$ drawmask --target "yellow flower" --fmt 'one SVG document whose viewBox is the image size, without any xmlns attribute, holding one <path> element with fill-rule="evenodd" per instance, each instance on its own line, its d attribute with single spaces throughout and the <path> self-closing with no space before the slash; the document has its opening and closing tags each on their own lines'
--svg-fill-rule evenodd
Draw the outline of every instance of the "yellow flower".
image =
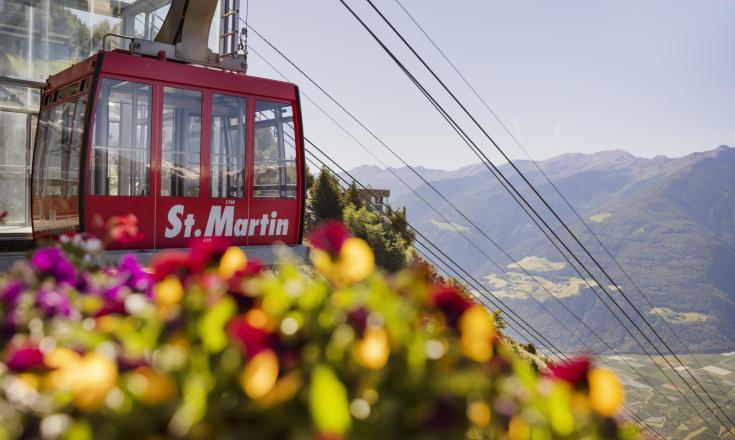
<svg viewBox="0 0 735 440">
<path fill-rule="evenodd" d="M 247 263 L 247 259 L 245 253 L 238 247 L 228 247 L 222 257 L 218 269 L 219 275 L 224 279 L 230 279 L 240 270 L 244 269 Z"/>
<path fill-rule="evenodd" d="M 277 356 L 270 349 L 259 353 L 250 360 L 245 367 L 240 379 L 241 385 L 247 395 L 251 398 L 256 400 L 262 398 L 271 391 L 276 383 L 279 372 L 279 364 Z"/>
<path fill-rule="evenodd" d="M 375 262 L 374 255 L 368 244 L 362 239 L 352 237 L 345 240 L 336 257 L 334 258 L 326 251 L 319 249 L 312 249 L 311 256 L 314 267 L 321 273 L 338 285 L 349 285 L 363 280 L 375 271 Z"/>
<path fill-rule="evenodd" d="M 98 353 L 92 352 L 88 353 L 83 356 L 65 348 L 57 348 L 47 355 L 45 359 L 48 365 L 57 369 L 51 372 L 47 379 L 47 384 L 53 389 L 69 391 L 72 395 L 74 404 L 83 411 L 93 411 L 101 406 L 110 390 L 116 385 L 118 376 L 117 365 L 110 359 Z"/>
<path fill-rule="evenodd" d="M 616 375 L 611 371 L 599 368 L 596 368 L 588 373 L 588 379 L 590 390 L 590 404 L 593 410 L 605 417 L 611 417 L 617 414 L 624 401 L 624 391 L 620 381 Z"/>
<path fill-rule="evenodd" d="M 156 300 L 159 304 L 165 307 L 178 304 L 183 299 L 184 291 L 182 284 L 176 276 L 171 275 L 167 277 L 162 281 L 156 284 L 153 289 Z"/>
<path fill-rule="evenodd" d="M 515 416 L 509 421 L 508 434 L 508 440 L 525 440 L 529 438 L 530 428 L 528 424 L 524 418 L 520 416 Z"/>
<path fill-rule="evenodd" d="M 490 422 L 491 416 L 491 412 L 489 407 L 485 401 L 477 400 L 469 403 L 467 410 L 467 416 L 471 423 L 480 428 L 486 427 Z"/>
<path fill-rule="evenodd" d="M 130 379 L 141 384 L 140 389 L 136 390 L 139 397 L 142 402 L 147 405 L 159 405 L 173 399 L 177 393 L 177 389 L 175 381 L 169 376 L 164 374 L 158 373 L 149 367 L 141 367 L 136 369 Z"/>
<path fill-rule="evenodd" d="M 363 339 L 357 344 L 356 351 L 356 358 L 359 364 L 370 369 L 380 369 L 384 367 L 389 357 L 390 350 L 387 332 L 381 328 L 367 328 Z"/>
<path fill-rule="evenodd" d="M 364 240 L 353 237 L 347 239 L 344 243 L 339 253 L 340 269 L 344 281 L 348 284 L 361 281 L 368 277 L 374 270 L 375 266 L 374 255 L 368 244 Z"/>
<path fill-rule="evenodd" d="M 463 353 L 469 358 L 478 362 L 487 362 L 492 358 L 493 352 L 493 340 L 496 335 L 495 327 L 491 317 L 484 307 L 476 305 L 466 310 L 462 315 L 459 322 L 459 327 L 461 335 L 460 344 Z"/>
<path fill-rule="evenodd" d="M 288 374 L 281 379 L 277 381 L 273 388 L 258 401 L 259 404 L 264 407 L 271 407 L 283 402 L 291 400 L 302 387 L 302 380 L 299 372 L 294 371 Z"/>
</svg>

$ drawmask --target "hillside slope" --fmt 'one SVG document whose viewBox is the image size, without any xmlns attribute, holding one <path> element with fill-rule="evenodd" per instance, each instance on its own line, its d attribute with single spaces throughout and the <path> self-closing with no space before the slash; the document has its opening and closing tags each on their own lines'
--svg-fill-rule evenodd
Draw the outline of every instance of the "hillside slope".
<svg viewBox="0 0 735 440">
<path fill-rule="evenodd" d="M 653 304 L 653 309 L 618 269 L 529 161 L 516 162 L 604 266 L 637 307 L 651 319 L 677 350 L 683 350 L 660 320 L 666 319 L 692 351 L 725 351 L 735 349 L 735 175 L 735 149 L 723 146 L 716 149 L 679 158 L 639 158 L 622 151 L 607 151 L 594 154 L 567 154 L 539 163 L 543 169 L 566 196 Z M 479 164 L 453 171 L 425 170 L 429 179 L 479 226 L 492 237 L 554 294 L 614 346 L 634 352 L 638 349 L 622 328 L 602 305 L 579 275 L 575 273 L 489 173 Z M 460 216 L 417 179 L 403 178 L 429 200 L 446 219 L 440 217 L 383 170 L 373 168 L 356 177 L 376 187 L 389 187 L 393 192 L 392 205 L 407 205 L 410 220 L 469 270 L 566 348 L 604 351 L 605 347 L 577 324 L 575 332 L 583 341 L 575 340 L 528 296 L 534 296 L 568 325 L 573 326 L 575 320 L 526 274 L 495 249 Z M 504 273 L 458 234 L 457 230 L 463 231 L 508 273 Z M 393 171 L 402 176 L 409 176 L 410 171 L 400 168 Z M 501 169 L 511 177 L 513 171 L 505 164 Z M 515 175 L 512 180 L 522 186 L 520 179 Z M 616 286 L 608 289 L 616 295 Z M 556 223 L 557 233 L 564 233 Z M 531 201 L 534 196 L 524 191 Z"/>
</svg>

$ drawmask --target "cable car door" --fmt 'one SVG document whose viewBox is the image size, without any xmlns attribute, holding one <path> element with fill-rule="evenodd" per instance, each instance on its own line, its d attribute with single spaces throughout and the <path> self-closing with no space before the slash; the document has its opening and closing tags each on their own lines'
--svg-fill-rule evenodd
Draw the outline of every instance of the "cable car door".
<svg viewBox="0 0 735 440">
<path fill-rule="evenodd" d="M 86 184 L 88 189 L 84 208 L 85 229 L 103 237 L 112 217 L 133 215 L 137 218 L 139 230 L 142 234 L 142 239 L 114 243 L 115 248 L 130 249 L 153 248 L 155 244 L 154 235 L 154 205 L 152 173 L 152 144 L 153 84 L 128 80 L 121 77 L 101 77 L 96 101 L 89 153 L 89 172 Z"/>
<path fill-rule="evenodd" d="M 249 245 L 264 245 L 276 242 L 295 243 L 299 232 L 300 203 L 298 199 L 298 189 L 299 173 L 297 163 L 297 152 L 300 145 L 298 138 L 300 133 L 291 103 L 265 99 L 256 99 L 254 103 L 254 135 L 252 160 L 250 211 L 251 233 L 249 233 Z"/>
</svg>

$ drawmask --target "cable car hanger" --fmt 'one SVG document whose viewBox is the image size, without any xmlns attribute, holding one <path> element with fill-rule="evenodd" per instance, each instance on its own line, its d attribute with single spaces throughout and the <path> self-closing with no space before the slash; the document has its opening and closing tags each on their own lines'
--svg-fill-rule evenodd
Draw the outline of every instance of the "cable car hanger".
<svg viewBox="0 0 735 440">
<path fill-rule="evenodd" d="M 220 20 L 220 54 L 215 53 L 210 50 L 207 43 L 210 29 L 217 6 L 217 0 L 172 0 L 171 6 L 157 35 L 153 41 L 144 39 L 112 34 L 105 35 L 105 39 L 109 36 L 116 36 L 130 40 L 129 49 L 131 53 L 196 64 L 243 73 L 247 73 L 247 56 L 241 36 L 246 34 L 246 30 L 240 31 L 238 27 L 240 0 L 222 0 Z"/>
</svg>

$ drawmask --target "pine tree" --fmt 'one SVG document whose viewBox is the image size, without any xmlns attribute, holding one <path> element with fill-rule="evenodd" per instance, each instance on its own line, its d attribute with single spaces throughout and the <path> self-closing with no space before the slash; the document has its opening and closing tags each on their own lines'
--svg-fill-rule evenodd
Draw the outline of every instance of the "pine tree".
<svg viewBox="0 0 735 440">
<path fill-rule="evenodd" d="M 345 193 L 345 205 L 352 204 L 355 208 L 359 210 L 359 209 L 365 206 L 365 201 L 360 194 L 360 193 L 355 182 L 353 181 L 348 188 Z"/>
<path fill-rule="evenodd" d="M 396 210 L 389 209 L 388 214 L 390 221 L 390 226 L 393 231 L 399 235 L 409 246 L 412 245 L 415 239 L 415 233 L 409 226 L 407 219 L 407 212 L 405 206 L 400 209 Z"/>
<path fill-rule="evenodd" d="M 328 220 L 335 220 L 342 221 L 343 217 L 343 212 L 345 205 L 343 199 L 342 191 L 335 176 L 330 173 L 326 168 L 322 168 L 311 189 L 309 196 L 309 201 L 308 205 L 312 219 L 312 226 Z"/>
</svg>

